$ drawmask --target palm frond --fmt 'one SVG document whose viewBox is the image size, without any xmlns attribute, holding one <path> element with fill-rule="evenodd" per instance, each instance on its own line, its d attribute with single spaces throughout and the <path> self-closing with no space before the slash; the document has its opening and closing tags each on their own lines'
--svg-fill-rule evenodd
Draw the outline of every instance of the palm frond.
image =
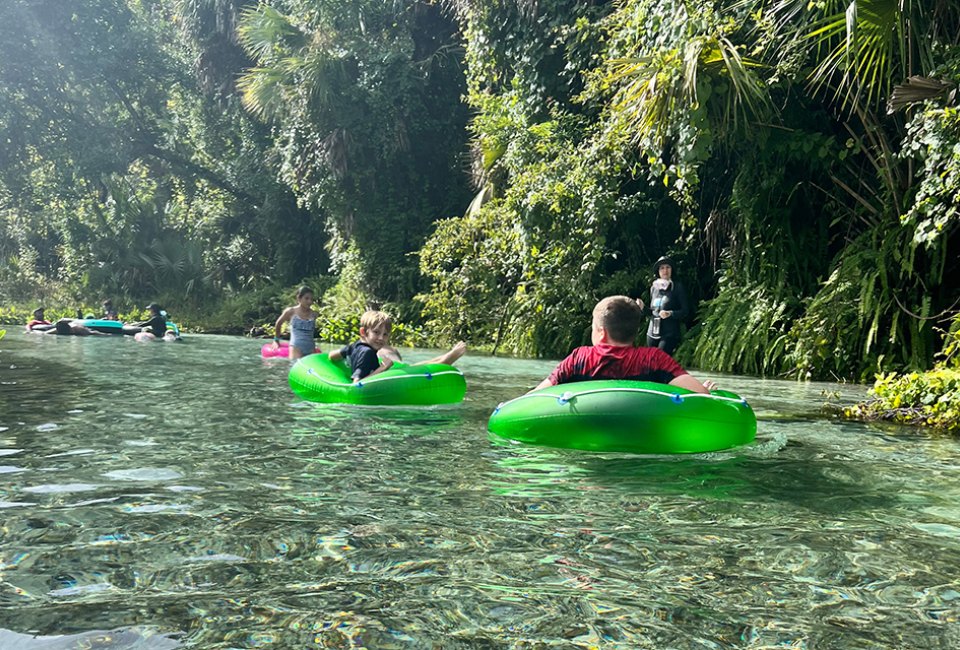
<svg viewBox="0 0 960 650">
<path fill-rule="evenodd" d="M 913 75 L 900 84 L 894 86 L 887 103 L 888 112 L 893 112 L 911 105 L 935 98 L 942 98 L 948 103 L 954 103 L 957 97 L 957 85 L 949 81 L 918 75 Z"/>
<path fill-rule="evenodd" d="M 252 7 L 243 11 L 238 32 L 240 43 L 255 59 L 262 61 L 271 61 L 277 52 L 294 50 L 304 47 L 307 43 L 307 35 L 293 25 L 287 17 L 269 5 L 262 4 L 257 7 Z"/>
<path fill-rule="evenodd" d="M 608 83 L 622 86 L 615 99 L 616 109 L 624 114 L 633 124 L 639 137 L 652 134 L 661 138 L 677 107 L 699 104 L 698 85 L 701 72 L 707 72 L 713 78 L 725 80 L 730 86 L 727 120 L 736 125 L 740 118 L 757 117 L 773 109 L 766 87 L 755 71 L 766 67 L 761 62 L 742 56 L 735 45 L 723 35 L 710 35 L 692 38 L 684 44 L 682 49 L 664 48 L 650 56 L 620 58 L 612 62 Z"/>
<path fill-rule="evenodd" d="M 766 7 L 766 3 L 745 0 L 736 6 L 765 7 L 777 36 L 770 45 L 783 53 L 794 50 L 787 46 L 797 43 L 804 44 L 815 63 L 807 81 L 812 91 L 832 96 L 842 110 L 853 113 L 859 107 L 875 108 L 890 93 L 896 80 L 932 68 L 934 59 L 931 46 L 937 35 L 953 38 L 958 18 L 956 8 L 947 13 L 932 10 L 918 0 L 827 0 L 812 4 L 804 0 L 779 0 Z M 773 51 L 774 59 L 780 53 Z"/>
<path fill-rule="evenodd" d="M 287 74 L 275 67 L 257 67 L 250 70 L 240 78 L 238 85 L 244 105 L 253 112 L 262 117 L 273 117 L 279 115 L 286 104 L 286 95 L 285 90 L 288 80 Z"/>
</svg>

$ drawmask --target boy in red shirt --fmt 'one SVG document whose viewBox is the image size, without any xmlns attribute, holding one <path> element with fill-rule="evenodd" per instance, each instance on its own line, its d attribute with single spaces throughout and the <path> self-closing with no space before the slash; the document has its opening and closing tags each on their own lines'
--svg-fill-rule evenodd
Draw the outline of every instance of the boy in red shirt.
<svg viewBox="0 0 960 650">
<path fill-rule="evenodd" d="M 553 385 L 579 381 L 614 379 L 625 379 L 663 383 L 706 394 L 716 386 L 711 380 L 705 384 L 690 375 L 669 355 L 658 348 L 633 346 L 643 315 L 641 306 L 631 298 L 624 296 L 611 296 L 600 301 L 593 310 L 591 340 L 593 345 L 576 348 L 572 353 L 558 364 L 549 377 L 543 380 L 534 390 Z"/>
</svg>

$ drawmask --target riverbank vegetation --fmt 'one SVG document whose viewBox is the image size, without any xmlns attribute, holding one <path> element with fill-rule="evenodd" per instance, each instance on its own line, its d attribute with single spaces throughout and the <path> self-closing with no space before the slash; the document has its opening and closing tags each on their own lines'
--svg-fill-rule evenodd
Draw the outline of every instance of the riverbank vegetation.
<svg viewBox="0 0 960 650">
<path fill-rule="evenodd" d="M 679 357 L 703 369 L 790 377 L 866 379 L 874 374 L 930 369 L 947 344 L 943 333 L 960 305 L 960 101 L 960 7 L 953 2 L 902 0 L 719 0 L 715 2 L 526 0 L 403 2 L 295 0 L 7 0 L 0 9 L 0 297 L 5 305 L 84 305 L 109 297 L 128 308 L 156 298 L 199 330 L 237 332 L 273 320 L 295 284 L 311 278 L 330 323 L 348 323 L 368 303 L 386 304 L 425 343 L 459 339 L 505 353 L 558 356 L 587 339 L 588 314 L 596 298 L 613 293 L 641 295 L 650 287 L 652 261 L 669 252 L 697 308 Z"/>
<path fill-rule="evenodd" d="M 865 401 L 843 410 L 843 416 L 850 418 L 871 421 L 882 421 L 925 426 L 949 432 L 960 432 L 960 317 L 955 317 L 950 328 L 945 334 L 945 344 L 939 360 L 933 369 L 923 372 L 897 373 L 893 372 L 879 375 L 870 391 L 870 397 Z"/>
<path fill-rule="evenodd" d="M 960 430 L 960 370 L 949 368 L 939 368 L 930 371 L 901 374 L 892 373 L 878 377 L 871 390 L 871 399 L 845 409 L 844 414 L 849 418 L 873 421 L 885 421 L 926 426 L 947 431 Z"/>
</svg>

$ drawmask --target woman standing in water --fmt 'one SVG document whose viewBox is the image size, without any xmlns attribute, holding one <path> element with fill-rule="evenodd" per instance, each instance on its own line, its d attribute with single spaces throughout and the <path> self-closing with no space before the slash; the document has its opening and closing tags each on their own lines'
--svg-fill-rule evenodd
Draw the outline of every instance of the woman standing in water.
<svg viewBox="0 0 960 650">
<path fill-rule="evenodd" d="M 667 256 L 661 256 L 653 266 L 656 277 L 650 289 L 650 305 L 644 311 L 651 316 L 647 332 L 647 346 L 656 347 L 672 355 L 681 341 L 681 322 L 689 313 L 687 296 L 682 286 L 672 278 L 673 260 Z M 642 307 L 642 301 L 638 301 Z"/>
<path fill-rule="evenodd" d="M 279 348 L 279 340 L 282 324 L 288 321 L 290 330 L 290 359 L 295 360 L 313 353 L 315 349 L 314 337 L 316 326 L 317 312 L 312 309 L 314 295 L 312 290 L 306 286 L 301 286 L 296 294 L 297 304 L 284 310 L 276 322 L 275 327 L 274 346 Z"/>
</svg>

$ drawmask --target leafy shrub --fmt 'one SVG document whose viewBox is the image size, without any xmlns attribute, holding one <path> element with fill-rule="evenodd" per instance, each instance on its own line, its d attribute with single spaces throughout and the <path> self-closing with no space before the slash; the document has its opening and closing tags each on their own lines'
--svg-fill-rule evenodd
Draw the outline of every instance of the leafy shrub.
<svg viewBox="0 0 960 650">
<path fill-rule="evenodd" d="M 213 333 L 240 334 L 245 333 L 255 326 L 272 325 L 283 309 L 291 304 L 297 288 L 283 287 L 276 284 L 270 284 L 253 289 L 247 289 L 241 293 L 227 295 L 207 310 L 201 308 L 189 309 L 182 314 L 185 319 L 196 321 L 204 332 Z M 171 307 L 176 303 L 168 302 Z M 176 312 L 175 317 L 182 315 Z"/>
<path fill-rule="evenodd" d="M 693 353 L 693 366 L 725 372 L 745 372 L 760 375 L 781 373 L 786 355 L 792 344 L 788 333 L 792 317 L 798 309 L 797 301 L 784 296 L 774 288 L 762 283 L 738 284 L 728 280 L 722 283 L 719 294 L 705 305 L 705 317 Z"/>
<path fill-rule="evenodd" d="M 942 365 L 954 368 L 960 368 L 960 312 L 953 316 L 949 329 L 945 333 L 943 345 L 940 355 L 942 358 Z"/>
<path fill-rule="evenodd" d="M 791 356 L 802 377 L 858 377 L 862 380 L 871 371 L 883 368 L 910 369 L 930 368 L 933 362 L 933 332 L 928 319 L 932 311 L 931 294 L 925 288 L 923 275 L 919 272 L 921 256 L 910 242 L 910 232 L 896 224 L 882 223 L 847 244 L 834 263 L 834 270 L 806 307 L 806 311 L 791 330 L 797 341 Z"/>
<path fill-rule="evenodd" d="M 923 161 L 924 170 L 912 205 L 902 221 L 914 229 L 914 241 L 929 246 L 934 245 L 936 240 L 956 229 L 960 223 L 960 213 L 956 199 L 960 189 L 960 107 L 931 108 L 918 114 L 908 126 L 908 134 L 904 142 L 902 157 L 916 157 Z"/>
<path fill-rule="evenodd" d="M 893 373 L 878 376 L 870 392 L 873 398 L 844 410 L 844 414 L 851 418 L 874 420 L 885 420 L 908 424 L 916 424 L 951 431 L 960 430 L 960 371 L 950 368 L 938 368 L 929 372 L 900 375 Z"/>
</svg>

